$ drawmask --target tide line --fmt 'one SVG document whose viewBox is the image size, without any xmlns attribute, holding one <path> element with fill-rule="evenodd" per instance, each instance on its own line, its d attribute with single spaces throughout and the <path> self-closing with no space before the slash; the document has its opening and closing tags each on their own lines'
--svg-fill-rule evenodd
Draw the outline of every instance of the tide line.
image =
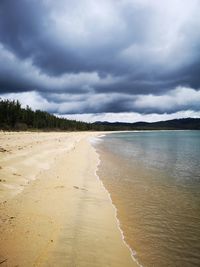
<svg viewBox="0 0 200 267">
<path fill-rule="evenodd" d="M 101 161 L 99 157 L 99 155 L 95 147 L 92 145 L 93 148 L 98 157 L 98 162 L 96 167 L 95 174 L 96 178 L 100 181 L 101 185 L 102 186 L 104 190 L 107 194 L 115 212 L 115 217 L 117 224 L 117 226 L 120 232 L 122 239 L 122 240 L 125 245 L 129 250 L 131 255 L 132 260 L 140 267 L 143 267 L 138 261 L 135 257 L 137 253 L 136 252 L 136 251 L 132 249 L 126 241 L 125 238 L 123 231 L 121 228 L 120 222 L 117 215 L 118 214 L 116 206 L 114 205 L 112 200 L 111 195 L 104 185 L 102 181 L 98 175 L 97 173 L 100 165 Z M 91 144 L 94 142 L 90 142 Z M 100 137 L 99 135 L 98 138 Z"/>
</svg>

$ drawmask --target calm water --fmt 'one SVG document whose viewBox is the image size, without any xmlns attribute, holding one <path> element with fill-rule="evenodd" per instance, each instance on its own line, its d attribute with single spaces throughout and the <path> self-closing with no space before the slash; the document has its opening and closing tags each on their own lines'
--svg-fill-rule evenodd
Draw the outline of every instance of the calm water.
<svg viewBox="0 0 200 267">
<path fill-rule="evenodd" d="M 156 131 L 154 132 L 145 132 L 117 133 L 106 135 L 97 146 L 97 150 L 100 155 L 101 162 L 98 173 L 105 186 L 111 194 L 112 200 L 118 210 L 118 214 L 127 242 L 137 254 L 135 256 L 142 265 L 146 267 L 151 266 L 159 267 L 166 266 L 200 266 L 200 131 Z"/>
</svg>

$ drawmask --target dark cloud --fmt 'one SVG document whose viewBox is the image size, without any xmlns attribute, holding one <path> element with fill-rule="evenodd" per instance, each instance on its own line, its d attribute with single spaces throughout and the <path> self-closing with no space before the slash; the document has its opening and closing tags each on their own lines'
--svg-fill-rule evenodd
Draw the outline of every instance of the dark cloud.
<svg viewBox="0 0 200 267">
<path fill-rule="evenodd" d="M 81 0 L 76 1 L 66 0 L 55 1 L 51 0 L 20 0 L 16 1 L 8 0 L 0 0 L 0 94 L 7 94 L 16 93 L 12 97 L 17 97 L 25 92 L 30 92 L 29 96 L 39 103 L 43 103 L 43 108 L 60 114 L 71 113 L 128 112 L 135 111 L 143 113 L 151 113 L 174 112 L 187 109 L 199 110 L 200 104 L 195 101 L 183 101 L 182 96 L 186 97 L 185 89 L 177 93 L 178 88 L 186 88 L 187 92 L 199 93 L 200 83 L 200 22 L 199 16 L 200 8 L 197 1 L 183 1 L 179 0 L 166 2 L 138 0 L 131 1 L 127 0 L 122 1 L 106 0 L 99 1 Z M 162 96 L 163 104 L 167 97 L 173 102 L 173 97 L 181 99 L 182 105 L 178 101 L 173 105 L 158 105 L 156 96 Z"/>
</svg>

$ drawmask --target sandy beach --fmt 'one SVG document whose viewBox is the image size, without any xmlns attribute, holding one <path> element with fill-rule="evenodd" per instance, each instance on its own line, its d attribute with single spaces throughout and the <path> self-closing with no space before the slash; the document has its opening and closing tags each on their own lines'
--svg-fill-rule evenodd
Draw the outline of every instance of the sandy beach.
<svg viewBox="0 0 200 267">
<path fill-rule="evenodd" d="M 0 132 L 0 246 L 0 266 L 72 266 L 114 266 L 122 267 L 137 266 L 131 257 L 130 251 L 123 241 L 117 222 L 114 208 L 105 189 L 95 173 L 99 162 L 98 155 L 89 142 L 89 138 L 100 134 L 91 132 L 79 133 L 40 133 L 22 132 L 16 133 Z"/>
</svg>

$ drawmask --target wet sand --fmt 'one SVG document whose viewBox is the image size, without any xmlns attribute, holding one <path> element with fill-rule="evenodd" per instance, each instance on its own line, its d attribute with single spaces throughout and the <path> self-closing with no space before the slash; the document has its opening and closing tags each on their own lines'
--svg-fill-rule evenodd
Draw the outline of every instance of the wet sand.
<svg viewBox="0 0 200 267">
<path fill-rule="evenodd" d="M 114 209 L 107 193 L 95 174 L 98 164 L 98 155 L 87 139 L 100 133 L 0 133 L 0 235 L 0 260 L 1 266 L 85 266 L 137 266 L 133 261 L 129 250 L 124 243 L 116 221 Z"/>
</svg>

